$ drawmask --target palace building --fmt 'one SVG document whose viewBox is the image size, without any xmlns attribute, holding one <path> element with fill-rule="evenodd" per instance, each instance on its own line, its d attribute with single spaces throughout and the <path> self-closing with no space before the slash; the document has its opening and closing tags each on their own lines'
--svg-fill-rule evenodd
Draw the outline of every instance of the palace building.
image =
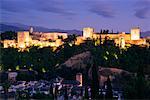
<svg viewBox="0 0 150 100">
<path fill-rule="evenodd" d="M 21 31 L 23 32 L 18 32 L 17 35 L 17 42 L 18 48 L 24 48 L 30 45 L 29 42 L 30 44 L 31 39 L 29 33 L 29 31 Z"/>
<path fill-rule="evenodd" d="M 4 48 L 12 47 L 16 47 L 16 45 L 17 45 L 15 40 L 4 40 L 3 42 Z"/>
<path fill-rule="evenodd" d="M 102 39 L 103 42 L 105 39 L 112 40 L 114 40 L 115 44 L 121 47 L 122 48 L 124 48 L 126 44 L 132 44 L 139 45 L 146 44 L 146 40 L 141 38 L 140 37 L 140 28 L 138 27 L 132 28 L 130 33 L 121 32 L 119 33 L 95 33 L 93 28 L 87 27 L 88 28 L 83 28 L 83 37 L 81 37 L 77 38 L 76 44 L 79 44 L 85 42 L 83 41 L 89 38 L 92 39 Z"/>
<path fill-rule="evenodd" d="M 45 33 L 41 32 L 33 32 L 33 28 L 31 27 L 29 31 L 25 31 L 17 32 L 17 41 L 15 40 L 4 40 L 3 42 L 4 48 L 12 47 L 19 48 L 25 48 L 31 46 L 37 46 L 44 47 L 49 46 L 54 47 L 58 47 L 64 43 L 63 40 L 64 39 L 68 38 L 68 34 L 67 33 L 59 32 L 49 32 Z M 140 38 L 140 29 L 139 27 L 135 27 L 131 29 L 130 33 L 121 32 L 117 33 L 110 33 L 106 32 L 100 33 L 94 32 L 94 28 L 86 27 L 87 28 L 83 28 L 83 35 L 76 37 L 75 45 L 80 45 L 80 44 L 85 42 L 85 40 L 92 39 L 97 40 L 101 40 L 101 43 L 100 42 L 96 42 L 100 44 L 103 43 L 105 39 L 109 40 L 113 40 L 116 45 L 122 48 L 129 44 L 132 45 L 132 44 L 137 45 L 145 45 L 146 43 L 146 39 L 142 38 Z"/>
<path fill-rule="evenodd" d="M 41 40 L 56 40 L 60 38 L 65 39 L 68 37 L 67 33 L 55 32 L 51 32 L 47 33 L 42 33 L 41 38 Z"/>
<path fill-rule="evenodd" d="M 93 28 L 87 27 L 88 28 L 83 28 L 83 37 L 86 38 L 91 38 L 93 36 L 94 30 Z"/>
</svg>

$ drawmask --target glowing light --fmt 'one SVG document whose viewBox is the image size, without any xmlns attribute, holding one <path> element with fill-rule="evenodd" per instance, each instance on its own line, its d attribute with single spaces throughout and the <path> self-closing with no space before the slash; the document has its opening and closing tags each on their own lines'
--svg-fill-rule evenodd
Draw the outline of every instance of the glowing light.
<svg viewBox="0 0 150 100">
<path fill-rule="evenodd" d="M 109 60 L 108 59 L 105 55 L 104 58 L 105 60 Z"/>
<path fill-rule="evenodd" d="M 106 51 L 106 54 L 109 55 L 109 53 L 110 52 Z"/>
<path fill-rule="evenodd" d="M 131 31 L 131 40 L 139 40 L 140 38 L 140 30 L 137 26 L 136 28 L 132 28 Z"/>
<path fill-rule="evenodd" d="M 115 58 L 118 59 L 118 58 L 117 54 L 114 54 Z"/>
<path fill-rule="evenodd" d="M 0 72 L 2 70 L 2 66 L 0 64 Z"/>
<path fill-rule="evenodd" d="M 70 44 L 68 45 L 72 47 L 73 44 L 72 43 L 68 43 Z"/>
<path fill-rule="evenodd" d="M 59 63 L 58 63 L 54 66 L 58 67 L 59 65 Z"/>
<path fill-rule="evenodd" d="M 32 69 L 30 66 L 29 70 L 31 71 Z"/>
<path fill-rule="evenodd" d="M 100 44 L 100 40 L 96 40 L 95 42 L 95 46 L 98 46 Z"/>
<path fill-rule="evenodd" d="M 19 66 L 16 66 L 16 70 L 19 70 L 20 69 Z"/>
<path fill-rule="evenodd" d="M 42 68 L 42 72 L 45 73 L 46 72 L 45 68 Z"/>
</svg>

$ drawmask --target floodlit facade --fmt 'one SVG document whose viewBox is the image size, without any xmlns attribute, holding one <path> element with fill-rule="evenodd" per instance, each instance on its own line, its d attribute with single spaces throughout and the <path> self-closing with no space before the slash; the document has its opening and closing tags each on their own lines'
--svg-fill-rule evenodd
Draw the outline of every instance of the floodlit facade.
<svg viewBox="0 0 150 100">
<path fill-rule="evenodd" d="M 12 47 L 16 47 L 16 41 L 14 40 L 4 40 L 3 43 L 4 48 Z"/>
<path fill-rule="evenodd" d="M 82 36 L 78 36 L 76 39 L 75 44 L 77 45 L 81 45 L 79 44 L 84 43 L 84 38 Z"/>
<path fill-rule="evenodd" d="M 63 43 L 61 39 L 57 39 L 55 42 L 55 46 L 58 47 L 63 44 Z"/>
<path fill-rule="evenodd" d="M 59 32 L 50 32 L 46 33 L 40 32 L 33 32 L 33 28 L 31 27 L 29 31 L 25 31 L 17 32 L 17 41 L 15 40 L 4 40 L 3 42 L 4 48 L 12 47 L 19 48 L 23 48 L 23 49 L 30 46 L 38 46 L 42 48 L 43 47 L 51 46 L 56 48 L 64 44 L 63 40 L 69 37 L 67 33 Z M 75 45 L 81 45 L 79 44 L 86 42 L 84 41 L 88 39 L 92 39 L 96 40 L 95 43 L 95 45 L 99 45 L 103 43 L 106 39 L 110 40 L 114 40 L 115 44 L 121 48 L 123 48 L 128 44 L 133 45 L 131 44 L 138 45 L 145 45 L 146 43 L 146 39 L 140 38 L 140 29 L 141 28 L 137 27 L 131 29 L 131 33 L 119 32 L 121 33 L 94 33 L 94 29 L 89 27 L 85 27 L 87 28 L 83 28 L 83 35 L 81 36 L 76 37 Z M 32 33 L 32 35 L 29 34 Z"/>
<path fill-rule="evenodd" d="M 63 44 L 63 43 L 62 39 L 66 39 L 68 37 L 67 33 L 60 33 L 56 32 L 48 33 L 43 33 L 37 34 L 40 36 L 39 39 L 33 39 L 33 41 L 28 31 L 21 31 L 23 32 L 18 32 L 17 37 L 17 42 L 18 48 L 25 48 L 31 46 L 38 46 L 42 48 L 43 47 L 51 46 L 52 47 L 58 47 Z M 51 40 L 53 41 L 48 41 Z"/>
<path fill-rule="evenodd" d="M 67 33 L 53 32 L 49 32 L 51 33 L 42 33 L 41 38 L 41 40 L 56 40 L 60 38 L 65 39 L 68 37 Z"/>
<path fill-rule="evenodd" d="M 120 37 L 119 40 L 119 47 L 124 48 L 125 46 L 125 41 L 124 37 Z"/>
<path fill-rule="evenodd" d="M 134 27 L 136 28 L 132 28 L 131 31 L 131 40 L 139 40 L 140 38 L 140 28 L 138 27 Z"/>
<path fill-rule="evenodd" d="M 18 48 L 24 48 L 28 46 L 29 46 L 30 39 L 29 32 L 30 31 L 21 31 L 23 32 L 18 32 L 17 35 L 17 40 Z"/>
<path fill-rule="evenodd" d="M 140 29 L 141 28 L 137 27 L 131 29 L 131 33 L 119 32 L 121 33 L 101 33 L 103 34 L 99 33 L 94 33 L 94 29 L 89 27 L 85 28 L 83 28 L 83 37 L 84 39 L 91 38 L 89 39 L 93 39 L 97 40 L 95 39 L 100 39 L 100 37 L 103 42 L 105 39 L 114 40 L 116 45 L 117 45 L 122 48 L 124 48 L 126 44 L 131 44 L 140 45 L 144 45 L 146 44 L 146 40 L 145 39 L 141 39 L 140 36 Z M 80 41 L 78 40 L 77 44 L 81 44 L 79 42 L 83 43 L 83 41 Z"/>
<path fill-rule="evenodd" d="M 94 29 L 89 27 L 85 28 L 83 28 L 83 37 L 86 38 L 92 38 L 94 31 Z"/>
</svg>

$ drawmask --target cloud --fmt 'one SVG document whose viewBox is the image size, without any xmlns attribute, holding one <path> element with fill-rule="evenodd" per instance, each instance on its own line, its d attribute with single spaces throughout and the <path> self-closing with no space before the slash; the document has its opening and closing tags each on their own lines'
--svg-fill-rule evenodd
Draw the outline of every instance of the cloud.
<svg viewBox="0 0 150 100">
<path fill-rule="evenodd" d="M 74 13 L 62 6 L 62 2 L 55 0 L 33 0 L 35 1 L 27 0 L 2 0 L 2 7 L 0 9 L 6 11 L 16 13 L 24 13 L 32 10 L 37 11 L 53 13 L 57 14 L 66 15 L 74 15 Z"/>
<path fill-rule="evenodd" d="M 46 1 L 40 0 L 36 0 L 35 4 L 38 5 L 36 10 L 40 10 L 40 11 L 52 13 L 66 15 L 74 15 L 74 13 L 67 9 L 64 8 L 66 7 L 64 7 L 62 2 L 60 1 L 54 0 L 56 1 L 52 0 Z"/>
<path fill-rule="evenodd" d="M 91 6 L 90 4 L 90 8 L 89 11 L 98 15 L 106 18 L 110 18 L 114 17 L 114 12 L 111 7 L 111 5 L 107 2 L 99 1 L 95 1 L 97 2 L 93 2 Z"/>
<path fill-rule="evenodd" d="M 92 8 L 88 10 L 93 13 L 94 13 L 103 17 L 110 18 L 114 17 L 114 16 L 113 12 L 108 9 L 105 9 L 101 7 L 94 7 L 96 6 L 92 7 Z"/>
<path fill-rule="evenodd" d="M 149 11 L 150 13 L 150 9 L 149 9 L 145 7 L 143 8 L 137 9 L 135 13 L 135 16 L 141 19 L 146 19 L 148 16 Z"/>
<path fill-rule="evenodd" d="M 20 12 L 27 11 L 27 10 L 30 6 L 28 2 L 21 0 L 2 0 L 1 3 L 1 8 L 0 9 L 5 11 L 12 12 Z"/>
<path fill-rule="evenodd" d="M 143 19 L 145 19 L 149 17 L 150 15 L 150 1 L 146 0 L 142 1 L 139 1 L 135 3 L 136 8 L 135 11 L 134 15 L 138 18 Z"/>
</svg>

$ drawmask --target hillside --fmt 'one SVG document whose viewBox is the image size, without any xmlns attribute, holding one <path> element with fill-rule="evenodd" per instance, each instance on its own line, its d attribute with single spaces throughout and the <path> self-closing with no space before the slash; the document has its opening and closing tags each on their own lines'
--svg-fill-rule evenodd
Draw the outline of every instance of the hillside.
<svg viewBox="0 0 150 100">
<path fill-rule="evenodd" d="M 88 50 L 87 52 L 85 52 L 78 54 L 74 56 L 69 59 L 63 64 L 61 65 L 66 65 L 66 66 L 71 68 L 72 69 L 84 69 L 87 65 L 88 64 L 92 63 L 91 58 L 91 54 Z"/>
<path fill-rule="evenodd" d="M 141 37 L 149 37 L 150 35 L 150 31 L 145 31 L 147 32 L 142 32 L 141 35 Z"/>
<path fill-rule="evenodd" d="M 117 81 L 115 80 L 121 80 L 125 77 L 131 77 L 132 75 L 130 72 L 120 69 L 113 67 L 115 68 L 108 68 L 100 67 L 99 65 L 99 75 L 100 85 L 103 85 L 105 81 L 106 81 L 108 76 L 110 76 L 112 81 L 115 82 Z M 84 69 L 89 65 L 87 64 L 92 64 L 91 53 L 89 51 L 85 51 L 87 52 L 84 52 L 80 54 L 78 54 L 74 56 L 69 59 L 64 63 L 61 65 L 65 65 L 67 67 L 72 69 L 73 70 Z M 88 72 L 89 79 L 92 79 L 91 68 L 90 68 Z"/>
</svg>

